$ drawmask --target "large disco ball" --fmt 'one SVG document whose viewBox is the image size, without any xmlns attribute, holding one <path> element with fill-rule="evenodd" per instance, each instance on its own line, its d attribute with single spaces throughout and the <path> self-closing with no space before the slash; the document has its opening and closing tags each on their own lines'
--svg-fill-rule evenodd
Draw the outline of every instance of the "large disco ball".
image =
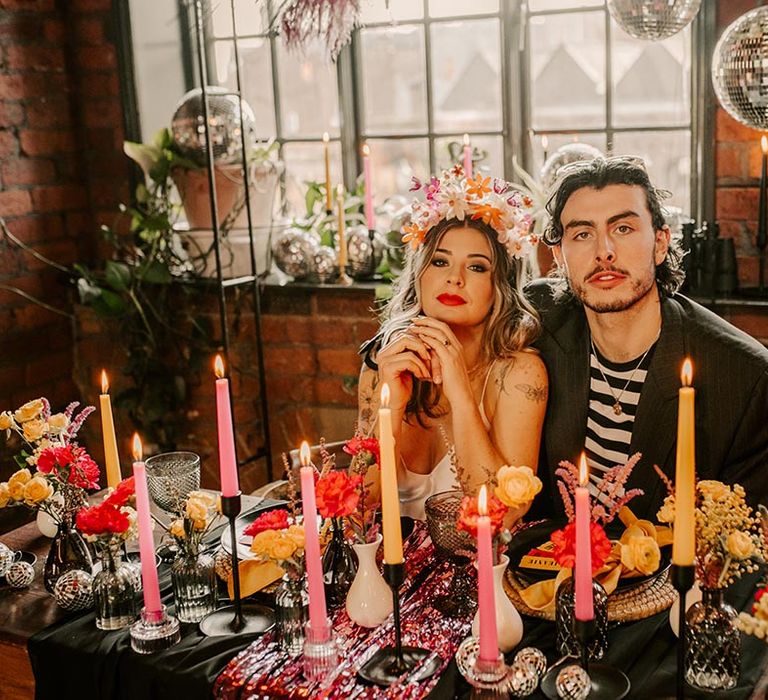
<svg viewBox="0 0 768 700">
<path fill-rule="evenodd" d="M 556 182 L 559 169 L 565 165 L 575 162 L 582 161 L 588 161 L 603 156 L 602 152 L 597 148 L 589 144 L 577 142 L 563 145 L 548 157 L 541 169 L 539 179 L 542 186 L 545 192 L 548 194 Z"/>
<path fill-rule="evenodd" d="M 768 7 L 760 7 L 743 15 L 726 28 L 714 50 L 711 70 L 714 89 L 718 99 L 725 110 L 737 121 L 752 128 L 762 130 L 768 129 Z"/>
<path fill-rule="evenodd" d="M 314 235 L 303 230 L 290 228 L 278 234 L 272 245 L 273 258 L 277 266 L 281 271 L 297 280 L 304 279 L 315 271 L 315 258 L 320 248 L 319 239 Z"/>
<path fill-rule="evenodd" d="M 608 6 L 611 16 L 628 34 L 638 39 L 651 40 L 659 40 L 667 38 L 677 33 L 687 26 L 693 20 L 700 8 L 701 0 L 608 0 Z"/>
<path fill-rule="evenodd" d="M 209 113 L 209 124 L 213 149 L 214 161 L 218 164 L 235 164 L 242 162 L 242 144 L 240 122 L 240 99 L 222 87 L 208 86 L 206 90 Z M 184 95 L 175 110 L 171 124 L 171 129 L 174 142 L 182 155 L 203 167 L 207 164 L 205 125 L 202 90 L 197 87 Z M 243 100 L 242 105 L 243 122 L 246 132 L 246 149 L 249 150 L 255 142 L 255 118 L 251 107 Z"/>
</svg>

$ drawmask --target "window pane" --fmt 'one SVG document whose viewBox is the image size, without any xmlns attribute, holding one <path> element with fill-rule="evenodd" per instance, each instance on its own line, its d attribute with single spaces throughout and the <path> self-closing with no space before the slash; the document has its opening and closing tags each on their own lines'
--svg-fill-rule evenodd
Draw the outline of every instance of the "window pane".
<svg viewBox="0 0 768 700">
<path fill-rule="evenodd" d="M 603 2 L 596 0 L 528 0 L 528 4 L 530 12 L 543 11 L 552 11 L 564 9 L 595 7 L 604 8 Z"/>
<path fill-rule="evenodd" d="M 474 167 L 487 175 L 504 178 L 504 152 L 502 136 L 472 136 L 471 141 L 474 149 L 485 151 L 486 155 L 481 161 L 475 160 Z M 440 171 L 449 168 L 457 162 L 463 165 L 463 146 L 462 135 L 435 138 L 435 153 L 437 170 Z M 458 161 L 452 160 L 449 148 L 450 144 L 454 144 L 453 151 L 458 154 Z"/>
<path fill-rule="evenodd" d="M 361 30 L 362 73 L 365 132 L 403 133 L 427 130 L 425 53 L 423 28 L 419 25 Z"/>
<path fill-rule="evenodd" d="M 557 135 L 551 134 L 546 136 L 547 146 L 546 153 L 546 157 L 550 156 L 561 147 L 567 144 L 576 142 L 588 144 L 598 149 L 601 153 L 606 154 L 606 137 L 604 133 L 591 133 L 587 134 L 579 134 Z M 541 135 L 538 135 L 533 138 L 532 148 L 533 164 L 534 162 L 533 170 L 530 174 L 537 180 L 540 178 L 541 170 L 546 159 Z"/>
<path fill-rule="evenodd" d="M 366 0 L 362 3 L 361 12 L 361 22 L 365 24 L 369 23 L 392 22 L 419 19 L 423 18 L 423 3 L 419 0 L 389 0 L 388 7 L 386 2 L 382 0 Z"/>
<path fill-rule="evenodd" d="M 268 27 L 266 2 L 260 3 L 253 0 L 235 0 L 235 13 L 238 36 L 266 33 Z M 231 17 L 231 9 L 229 0 L 212 0 L 210 4 L 213 33 L 215 37 L 231 37 L 233 33 Z"/>
<path fill-rule="evenodd" d="M 501 65 L 499 23 L 497 19 L 439 23 L 431 25 L 432 69 L 432 89 L 435 131 L 501 130 L 502 124 L 500 69 Z"/>
<path fill-rule="evenodd" d="M 391 195 L 397 194 L 409 197 L 412 175 L 423 179 L 428 176 L 429 162 L 429 153 L 428 140 L 424 138 L 413 138 L 411 139 L 369 139 L 367 143 L 371 150 L 371 156 L 374 202 L 378 205 Z"/>
<path fill-rule="evenodd" d="M 286 198 L 291 214 L 302 217 L 306 214 L 305 197 L 307 189 L 306 182 L 313 181 L 324 182 L 325 175 L 324 166 L 323 146 L 322 142 L 313 142 L 305 143 L 286 143 L 283 148 L 283 158 L 286 169 L 285 180 Z M 331 141 L 329 146 L 332 189 L 342 180 L 341 149 L 339 141 Z"/>
<path fill-rule="evenodd" d="M 532 96 L 532 126 L 537 129 L 579 127 L 605 127 L 605 49 L 604 12 L 592 12 L 545 16 L 535 16 L 530 19 L 531 92 Z"/>
<path fill-rule="evenodd" d="M 283 136 L 289 137 L 321 137 L 323 132 L 327 131 L 333 136 L 339 135 L 339 119 L 338 92 L 335 66 L 330 60 L 324 46 L 318 43 L 314 43 L 301 52 L 287 51 L 279 41 L 278 46 L 278 68 Z"/>
<path fill-rule="evenodd" d="M 672 195 L 664 204 L 680 207 L 685 214 L 690 214 L 690 132 L 686 130 L 666 132 L 628 132 L 614 134 L 614 155 L 636 155 L 643 158 L 654 186 L 671 191 Z"/>
<path fill-rule="evenodd" d="M 631 37 L 612 21 L 612 63 L 614 96 L 613 103 L 613 123 L 618 126 L 687 125 L 690 121 L 690 82 L 691 60 L 690 27 L 663 41 L 642 41 Z"/>
<path fill-rule="evenodd" d="M 243 96 L 255 113 L 257 137 L 262 138 L 273 138 L 276 134 L 274 100 L 272 84 L 270 49 L 268 39 L 249 39 L 238 42 L 241 64 L 241 79 L 243 83 Z M 231 41 L 216 41 L 215 46 L 215 59 L 218 84 L 234 91 L 237 87 L 233 46 Z"/>
<path fill-rule="evenodd" d="M 497 12 L 499 11 L 499 0 L 430 0 L 429 5 L 429 13 L 431 17 L 442 17 L 483 14 Z"/>
</svg>

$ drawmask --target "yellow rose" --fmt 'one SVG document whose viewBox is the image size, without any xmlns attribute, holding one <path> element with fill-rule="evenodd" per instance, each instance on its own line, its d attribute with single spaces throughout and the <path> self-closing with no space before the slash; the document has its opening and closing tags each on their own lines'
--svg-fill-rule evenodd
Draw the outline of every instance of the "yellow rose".
<svg viewBox="0 0 768 700">
<path fill-rule="evenodd" d="M 0 485 L 0 508 L 6 507 L 11 499 L 9 492 L 8 482 L 2 482 Z"/>
<path fill-rule="evenodd" d="M 674 502 L 671 497 L 667 497 L 664 502 L 660 510 L 658 511 L 657 516 L 658 521 L 662 523 L 673 523 L 675 512 Z"/>
<path fill-rule="evenodd" d="M 644 575 L 648 575 L 654 573 L 659 568 L 660 562 L 660 550 L 656 541 L 652 537 L 642 536 L 637 537 L 630 537 L 627 543 L 621 545 L 621 564 L 631 571 L 636 571 Z"/>
<path fill-rule="evenodd" d="M 33 442 L 39 440 L 47 430 L 48 427 L 46 422 L 41 419 L 35 419 L 25 422 L 23 425 L 23 434 L 25 439 L 29 442 Z"/>
<path fill-rule="evenodd" d="M 495 489 L 495 495 L 506 505 L 510 507 L 518 507 L 530 503 L 543 487 L 540 479 L 534 475 L 533 470 L 527 466 L 509 466 L 505 465 L 500 468 L 497 473 L 498 484 Z"/>
<path fill-rule="evenodd" d="M 54 432 L 62 432 L 69 426 L 70 422 L 69 418 L 63 413 L 59 413 L 50 416 L 48 423 L 50 430 Z"/>
<path fill-rule="evenodd" d="M 24 468 L 15 472 L 9 479 L 8 483 L 9 487 L 13 484 L 18 483 L 22 485 L 26 484 L 32 477 L 30 470 L 26 468 Z"/>
<path fill-rule="evenodd" d="M 185 539 L 185 534 L 184 527 L 182 519 L 175 519 L 171 524 L 169 530 L 170 534 L 174 537 L 181 539 Z"/>
<path fill-rule="evenodd" d="M 24 487 L 23 495 L 26 505 L 31 506 L 41 503 L 53 495 L 54 491 L 52 486 L 45 477 L 38 475 L 29 480 Z"/>
<path fill-rule="evenodd" d="M 277 538 L 272 545 L 270 556 L 273 559 L 281 561 L 290 558 L 297 550 L 297 544 L 289 537 L 282 536 Z"/>
<path fill-rule="evenodd" d="M 697 483 L 697 488 L 704 497 L 708 496 L 714 501 L 719 501 L 727 499 L 730 494 L 730 490 L 728 486 L 719 481 L 713 480 L 702 480 Z"/>
<path fill-rule="evenodd" d="M 8 494 L 10 498 L 16 501 L 20 501 L 23 500 L 24 489 L 25 483 L 20 481 L 13 482 L 9 480 L 8 485 Z"/>
<path fill-rule="evenodd" d="M 272 545 L 279 535 L 275 530 L 265 530 L 254 536 L 251 546 L 251 551 L 261 558 L 269 558 Z"/>
<path fill-rule="evenodd" d="M 204 520 L 194 520 L 193 523 L 193 528 L 200 531 L 205 530 L 208 524 L 207 520 L 203 519 Z"/>
<path fill-rule="evenodd" d="M 190 492 L 188 498 L 200 501 L 208 508 L 211 509 L 216 506 L 218 495 L 210 492 L 198 490 Z"/>
<path fill-rule="evenodd" d="M 304 529 L 303 525 L 298 525 L 294 524 L 289 526 L 290 527 L 283 531 L 284 535 L 296 544 L 297 548 L 302 549 L 304 548 L 305 538 Z"/>
<path fill-rule="evenodd" d="M 187 501 L 185 509 L 185 513 L 188 518 L 195 521 L 207 521 L 208 509 L 205 503 L 199 499 L 190 496 Z"/>
<path fill-rule="evenodd" d="M 41 399 L 36 399 L 26 403 L 17 410 L 15 411 L 14 416 L 17 422 L 22 423 L 33 419 L 40 415 L 43 409 L 43 403 Z"/>
<path fill-rule="evenodd" d="M 10 429 L 13 425 L 13 420 L 9 412 L 2 412 L 0 415 L 0 430 L 6 430 Z"/>
<path fill-rule="evenodd" d="M 748 558 L 753 554 L 755 549 L 753 540 L 748 533 L 741 531 L 733 531 L 726 537 L 726 548 L 729 554 L 736 559 L 744 559 Z"/>
</svg>

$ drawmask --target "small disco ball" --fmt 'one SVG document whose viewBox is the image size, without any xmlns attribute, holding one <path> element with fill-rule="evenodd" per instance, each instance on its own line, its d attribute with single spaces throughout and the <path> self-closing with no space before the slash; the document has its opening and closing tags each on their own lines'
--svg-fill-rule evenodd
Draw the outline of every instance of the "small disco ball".
<svg viewBox="0 0 768 700">
<path fill-rule="evenodd" d="M 227 582 L 232 571 L 232 562 L 231 555 L 223 549 L 219 549 L 214 556 L 214 561 L 215 571 L 217 575 L 222 581 Z"/>
<path fill-rule="evenodd" d="M 287 229 L 275 238 L 272 245 L 273 256 L 277 266 L 281 271 L 297 280 L 304 279 L 314 271 L 314 259 L 320 247 L 317 237 L 310 233 L 297 229 Z"/>
<path fill-rule="evenodd" d="M 768 7 L 759 7 L 743 15 L 726 28 L 714 49 L 711 70 L 713 85 L 718 100 L 729 115 L 739 122 L 749 127 L 760 130 L 768 130 Z"/>
<path fill-rule="evenodd" d="M 92 575 L 82 570 L 69 570 L 59 577 L 54 586 L 53 594 L 57 604 L 66 611 L 79 611 L 91 608 L 94 604 L 94 599 L 92 587 Z"/>
<path fill-rule="evenodd" d="M 698 12 L 701 4 L 701 0 L 608 0 L 608 8 L 613 19 L 630 35 L 638 39 L 649 40 L 661 40 L 674 35 L 691 23 Z"/>
<path fill-rule="evenodd" d="M 229 93 L 226 88 L 210 86 L 206 88 L 209 115 L 209 124 L 213 150 L 214 161 L 218 164 L 238 164 L 242 162 L 241 114 L 240 101 L 238 97 Z M 207 164 L 207 158 L 204 111 L 201 88 L 195 88 L 184 95 L 175 110 L 171 123 L 171 129 L 174 142 L 182 155 L 203 167 Z M 255 116 L 250 106 L 243 100 L 242 105 L 242 114 L 245 130 L 246 152 L 255 142 Z"/>
<path fill-rule="evenodd" d="M 539 179 L 542 186 L 547 194 L 551 190 L 557 179 L 558 170 L 565 165 L 575 162 L 582 161 L 589 161 L 604 154 L 594 146 L 584 143 L 577 142 L 565 144 L 559 148 L 547 158 L 541 169 Z"/>
<path fill-rule="evenodd" d="M 15 552 L 3 543 L 0 543 L 0 576 L 4 576 L 14 562 L 16 558 Z"/>
<path fill-rule="evenodd" d="M 5 575 L 7 583 L 14 588 L 26 588 L 34 581 L 34 568 L 30 563 L 23 561 L 19 561 L 12 564 Z"/>
<path fill-rule="evenodd" d="M 555 685 L 558 696 L 564 700 L 586 700 L 591 691 L 591 682 L 588 674 L 584 669 L 577 665 L 569 665 L 560 670 L 556 678 Z"/>
<path fill-rule="evenodd" d="M 378 267 L 381 261 L 385 244 L 383 236 L 378 232 L 374 232 L 373 247 L 368 229 L 361 225 L 348 228 L 346 233 L 348 254 L 349 272 L 353 278 L 358 279 L 370 276 Z M 373 248 L 374 264 L 372 268 L 370 263 L 372 247 Z"/>
<path fill-rule="evenodd" d="M 315 271 L 321 283 L 329 282 L 335 279 L 338 274 L 338 260 L 336 252 L 331 246 L 320 246 L 314 257 Z"/>
<path fill-rule="evenodd" d="M 508 671 L 507 678 L 510 690 L 513 696 L 518 697 L 526 697 L 532 694 L 537 688 L 539 684 L 539 676 L 535 668 L 529 663 L 515 659 Z"/>
<path fill-rule="evenodd" d="M 540 649 L 533 647 L 526 647 L 519 651 L 515 657 L 515 662 L 521 662 L 529 665 L 536 671 L 539 681 L 545 672 L 547 667 L 547 662 L 546 657 Z"/>
</svg>

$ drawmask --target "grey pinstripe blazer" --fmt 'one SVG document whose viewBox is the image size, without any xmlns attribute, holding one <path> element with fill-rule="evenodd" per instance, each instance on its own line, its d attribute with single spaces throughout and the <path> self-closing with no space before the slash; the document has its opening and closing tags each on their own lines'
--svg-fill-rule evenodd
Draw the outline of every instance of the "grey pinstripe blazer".
<svg viewBox="0 0 768 700">
<path fill-rule="evenodd" d="M 643 456 L 630 478 L 629 487 L 641 488 L 645 493 L 630 504 L 637 517 L 654 519 L 667 491 L 652 467 L 656 463 L 674 481 L 677 405 L 681 365 L 684 357 L 691 356 L 694 368 L 693 386 L 696 390 L 696 454 L 698 478 L 743 484 L 752 503 L 768 503 L 768 351 L 762 344 L 682 294 L 662 299 L 662 330 L 639 401 L 629 453 L 641 452 Z M 562 505 L 553 474 L 560 460 L 575 461 L 585 445 L 589 383 L 589 335 L 586 317 L 581 306 L 573 300 L 557 303 L 552 299 L 550 283 L 542 279 L 529 285 L 525 292 L 542 315 L 543 334 L 536 344 L 548 368 L 550 389 L 538 473 L 545 486 L 533 506 L 532 515 L 552 517 L 562 515 Z"/>
</svg>

